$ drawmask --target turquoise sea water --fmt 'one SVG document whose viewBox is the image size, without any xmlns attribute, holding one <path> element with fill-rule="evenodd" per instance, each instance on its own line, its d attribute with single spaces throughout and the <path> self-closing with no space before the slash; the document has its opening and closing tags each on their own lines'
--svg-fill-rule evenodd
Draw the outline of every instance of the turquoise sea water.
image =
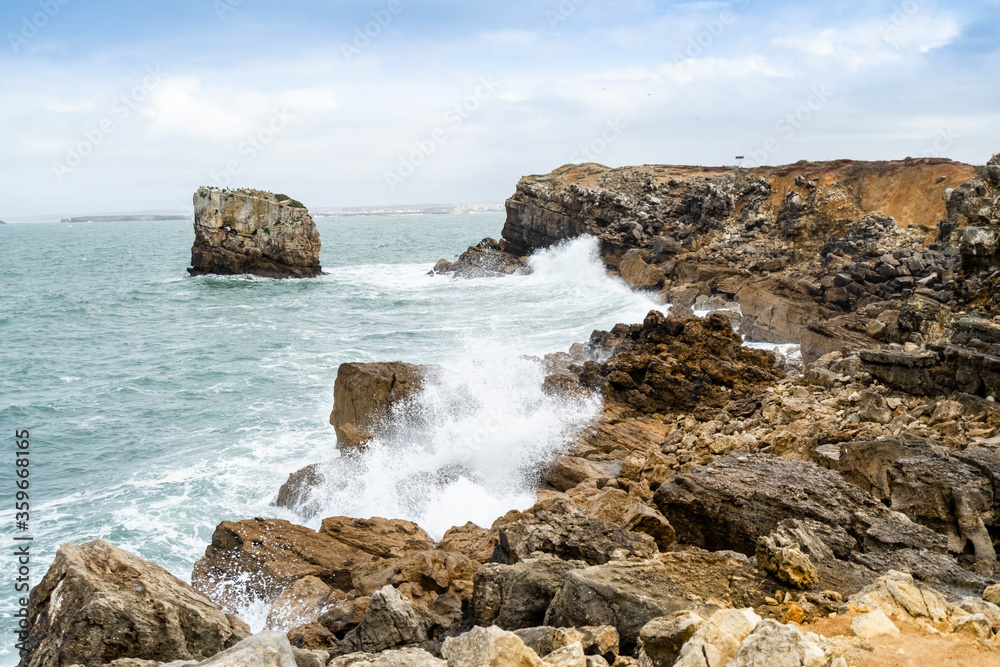
<svg viewBox="0 0 1000 667">
<path fill-rule="evenodd" d="M 558 351 L 620 321 L 639 321 L 655 304 L 604 275 L 593 240 L 582 239 L 534 258 L 534 274 L 496 279 L 459 280 L 425 275 L 438 258 L 449 258 L 486 236 L 499 236 L 501 215 L 318 219 L 327 276 L 314 280 L 283 281 L 245 277 L 186 277 L 193 234 L 190 223 L 172 222 L 7 225 L 0 230 L 0 418 L 4 456 L 0 516 L 5 544 L 1 558 L 0 631 L 13 637 L 14 431 L 31 431 L 33 585 L 39 581 L 60 544 L 105 538 L 186 578 L 221 520 L 273 516 L 313 524 L 270 503 L 289 473 L 307 464 L 336 458 L 336 439 L 328 421 L 337 367 L 343 362 L 396 360 L 443 364 L 448 371 L 417 405 L 435 424 L 375 450 L 361 465 L 331 472 L 331 485 L 319 500 L 322 515 L 392 515 L 420 520 L 433 534 L 470 519 L 486 524 L 515 505 L 530 503 L 530 490 L 518 475 L 565 444 L 568 433 L 596 411 L 595 404 L 555 405 L 539 394 L 540 366 L 523 355 Z M 455 483 L 409 496 L 398 489 L 411 474 L 458 463 L 467 473 Z M 11 641 L 0 642 L 0 665 L 16 665 Z"/>
</svg>

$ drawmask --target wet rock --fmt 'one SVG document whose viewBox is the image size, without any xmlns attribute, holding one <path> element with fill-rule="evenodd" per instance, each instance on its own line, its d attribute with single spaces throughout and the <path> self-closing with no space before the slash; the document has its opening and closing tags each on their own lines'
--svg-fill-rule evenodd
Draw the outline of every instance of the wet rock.
<svg viewBox="0 0 1000 667">
<path fill-rule="evenodd" d="M 308 576 L 316 577 L 334 589 L 348 590 L 352 589 L 351 570 L 357 565 L 371 561 L 373 555 L 342 543 L 328 536 L 283 520 L 252 519 L 239 522 L 224 522 L 217 527 L 205 556 L 196 563 L 192 575 L 192 585 L 224 605 L 255 598 L 272 601 L 286 588 L 299 579 Z"/>
<path fill-rule="evenodd" d="M 386 558 L 401 557 L 411 552 L 432 549 L 435 543 L 426 532 L 415 523 L 397 519 L 389 520 L 378 517 L 363 519 L 344 517 L 334 517 L 322 520 L 319 533 L 330 537 L 343 544 L 378 558 Z"/>
<path fill-rule="evenodd" d="M 286 631 L 292 628 L 317 622 L 330 598 L 333 593 L 332 589 L 321 580 L 313 576 L 308 576 L 296 581 L 279 595 L 270 608 L 265 626 L 271 629 Z"/>
<path fill-rule="evenodd" d="M 662 287 L 665 277 L 662 270 L 646 263 L 638 251 L 631 251 L 624 256 L 619 265 L 620 275 L 627 285 L 636 290 L 654 290 Z"/>
<path fill-rule="evenodd" d="M 345 363 L 340 366 L 334 388 L 334 406 L 329 421 L 336 429 L 339 448 L 346 449 L 361 446 L 377 434 L 394 407 L 418 393 L 429 372 L 429 367 L 399 362 L 382 363 Z"/>
<path fill-rule="evenodd" d="M 202 187 L 194 195 L 194 219 L 195 240 L 189 272 L 193 275 L 218 274 L 252 274 L 274 278 L 307 278 L 322 275 L 319 257 L 321 244 L 318 231 L 306 208 L 299 203 L 284 196 L 256 190 L 224 190 Z"/>
<path fill-rule="evenodd" d="M 568 491 L 586 480 L 593 479 L 599 481 L 607 481 L 611 476 L 606 470 L 583 458 L 571 456 L 559 456 L 548 468 L 544 474 L 543 481 L 558 491 Z"/>
<path fill-rule="evenodd" d="M 463 278 L 495 277 L 519 273 L 531 273 L 527 255 L 521 247 L 504 239 L 498 241 L 488 238 L 475 246 L 471 246 L 453 262 L 442 259 L 433 268 L 432 274 L 450 274 Z"/>
<path fill-rule="evenodd" d="M 212 656 L 246 638 L 251 633 L 245 623 L 220 611 L 203 595 L 159 567 L 101 540 L 81 545 L 63 545 L 58 551 L 51 567 L 30 594 L 28 634 L 21 663 L 26 667 L 54 667 L 76 664 L 93 667 L 121 658 L 129 658 L 167 662 L 175 660 L 199 660 Z"/>
</svg>

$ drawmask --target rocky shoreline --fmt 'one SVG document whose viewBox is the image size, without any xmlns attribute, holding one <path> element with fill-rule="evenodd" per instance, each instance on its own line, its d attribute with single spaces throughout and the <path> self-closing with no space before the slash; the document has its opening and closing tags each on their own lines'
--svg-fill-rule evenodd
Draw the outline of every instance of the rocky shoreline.
<svg viewBox="0 0 1000 667">
<path fill-rule="evenodd" d="M 600 395 L 604 408 L 542 472 L 533 508 L 510 512 L 490 526 L 458 525 L 436 540 L 415 523 L 385 518 L 325 517 L 318 531 L 274 518 L 220 523 L 188 586 L 161 569 L 102 541 L 63 548 L 31 598 L 24 667 L 204 665 L 347 666 L 757 666 L 994 665 L 1000 660 L 1000 407 L 996 402 L 1000 381 L 1000 160 L 979 168 L 943 160 L 811 163 L 756 170 L 578 165 L 522 180 L 508 204 L 504 233 L 434 267 L 433 273 L 484 277 L 530 270 L 529 253 L 583 234 L 597 237 L 608 272 L 672 305 L 545 358 L 545 391 L 554 396 Z M 364 449 L 386 426 L 386 416 L 417 394 L 434 367 L 386 364 L 343 364 L 336 378 L 332 419 L 343 454 Z M 305 516 L 318 511 L 309 494 L 322 482 L 322 468 L 313 465 L 290 476 L 276 502 Z M 270 603 L 266 632 L 255 635 L 232 612 L 246 598 Z M 743 346 L 743 340 L 801 344 L 804 364 Z"/>
</svg>

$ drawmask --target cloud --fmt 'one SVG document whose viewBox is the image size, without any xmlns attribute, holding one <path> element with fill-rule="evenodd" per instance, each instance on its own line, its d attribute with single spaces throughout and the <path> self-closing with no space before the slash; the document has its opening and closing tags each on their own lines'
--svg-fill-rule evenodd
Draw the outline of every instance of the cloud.
<svg viewBox="0 0 1000 667">
<path fill-rule="evenodd" d="M 142 112 L 152 119 L 149 129 L 152 134 L 177 134 L 216 139 L 232 139 L 252 131 L 251 115 L 267 107 L 266 100 L 259 95 L 247 94 L 225 96 L 222 91 L 209 92 L 202 89 L 202 81 L 196 77 L 175 77 L 162 82 L 153 92 L 147 105 Z"/>
</svg>

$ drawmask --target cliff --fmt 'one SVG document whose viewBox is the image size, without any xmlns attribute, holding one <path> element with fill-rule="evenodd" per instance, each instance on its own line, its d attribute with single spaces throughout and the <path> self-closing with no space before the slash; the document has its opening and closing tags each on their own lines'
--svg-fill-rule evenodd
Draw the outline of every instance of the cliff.
<svg viewBox="0 0 1000 667">
<path fill-rule="evenodd" d="M 300 203 L 285 196 L 257 190 L 223 190 L 205 187 L 198 190 L 194 197 L 195 221 L 195 241 L 192 251 L 191 275 L 218 274 L 250 274 L 275 278 L 307 278 L 322 275 L 319 257 L 321 245 L 318 231 L 306 208 Z"/>
</svg>

